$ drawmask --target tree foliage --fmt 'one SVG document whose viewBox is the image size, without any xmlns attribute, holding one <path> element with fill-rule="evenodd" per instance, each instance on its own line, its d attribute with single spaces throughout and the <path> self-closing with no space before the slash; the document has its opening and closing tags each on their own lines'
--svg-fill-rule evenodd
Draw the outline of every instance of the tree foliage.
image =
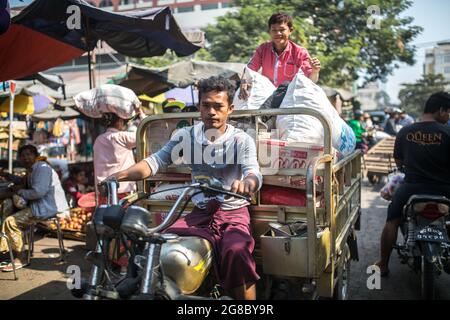
<svg viewBox="0 0 450 320">
<path fill-rule="evenodd" d="M 205 61 L 214 61 L 214 58 L 206 49 L 202 48 L 196 52 L 193 56 L 187 57 L 179 57 L 174 53 L 168 50 L 163 56 L 159 56 L 147 58 L 131 58 L 131 62 L 142 65 L 149 67 L 155 67 L 153 68 L 164 67 L 173 64 L 180 61 L 189 59 Z"/>
<path fill-rule="evenodd" d="M 290 39 L 308 49 L 312 56 L 316 56 L 322 61 L 321 82 L 331 86 L 343 86 L 350 87 L 351 83 L 356 80 L 361 72 L 365 72 L 367 81 L 384 80 L 397 68 L 399 62 L 414 64 L 415 48 L 410 44 L 423 29 L 420 27 L 411 25 L 413 18 L 400 16 L 413 2 L 409 0 L 246 0 L 234 0 L 238 9 L 218 18 L 217 24 L 205 28 L 210 54 L 218 61 L 248 62 L 257 46 L 263 42 L 269 40 L 267 21 L 271 14 L 280 11 L 290 13 L 294 18 L 294 32 Z M 380 7 L 380 28 L 369 28 L 375 20 L 368 8 L 373 5 Z"/>
<path fill-rule="evenodd" d="M 398 98 L 401 102 L 400 107 L 409 113 L 414 116 L 420 116 L 423 112 L 424 107 L 427 100 L 432 94 L 441 91 L 447 91 L 446 89 L 450 84 L 441 74 L 428 74 L 430 75 L 425 75 L 415 83 L 403 84 L 402 83 L 403 89 L 400 90 Z"/>
</svg>

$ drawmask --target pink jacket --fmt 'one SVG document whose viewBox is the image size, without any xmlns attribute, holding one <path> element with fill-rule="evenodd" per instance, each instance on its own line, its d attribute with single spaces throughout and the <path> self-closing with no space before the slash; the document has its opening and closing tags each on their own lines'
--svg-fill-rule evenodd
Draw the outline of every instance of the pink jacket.
<svg viewBox="0 0 450 320">
<path fill-rule="evenodd" d="M 305 76 L 309 78 L 312 72 L 312 68 L 308 59 L 310 56 L 306 49 L 290 41 L 289 41 L 285 50 L 279 56 L 275 51 L 272 42 L 268 41 L 257 48 L 254 55 L 248 64 L 248 66 L 251 70 L 258 71 L 262 66 L 262 74 L 271 80 L 272 83 L 277 87 L 282 83 L 286 81 L 291 81 L 301 68 L 305 75 Z"/>
</svg>

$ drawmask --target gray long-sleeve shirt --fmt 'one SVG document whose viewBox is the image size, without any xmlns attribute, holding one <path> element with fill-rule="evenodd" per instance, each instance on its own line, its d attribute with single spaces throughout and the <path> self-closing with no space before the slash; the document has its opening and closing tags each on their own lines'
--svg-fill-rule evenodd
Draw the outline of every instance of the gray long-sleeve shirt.
<svg viewBox="0 0 450 320">
<path fill-rule="evenodd" d="M 33 215 L 39 218 L 43 218 L 44 219 L 53 216 L 57 213 L 60 213 L 68 210 L 69 208 L 66 197 L 57 173 L 53 170 L 49 164 L 43 161 L 37 161 L 32 167 L 32 171 L 28 178 L 29 189 L 23 189 L 18 191 L 18 194 L 26 200 L 30 201 L 31 210 Z"/>
<path fill-rule="evenodd" d="M 207 139 L 204 132 L 204 124 L 200 123 L 191 127 L 186 127 L 181 129 L 176 132 L 168 143 L 159 151 L 145 159 L 152 171 L 153 176 L 157 173 L 159 169 L 174 163 L 178 165 L 188 165 L 192 170 L 192 179 L 195 183 L 197 176 L 211 176 L 222 181 L 224 187 L 229 189 L 235 180 L 242 180 L 250 174 L 254 174 L 258 180 L 258 190 L 262 184 L 262 177 L 256 155 L 256 147 L 252 138 L 244 132 L 228 124 L 225 133 L 212 142 Z M 247 201 L 233 197 L 215 196 L 220 201 L 222 210 L 234 210 L 249 204 Z M 196 206 L 204 209 L 207 203 L 213 197 L 207 197 L 202 193 L 193 197 L 193 201 Z"/>
</svg>

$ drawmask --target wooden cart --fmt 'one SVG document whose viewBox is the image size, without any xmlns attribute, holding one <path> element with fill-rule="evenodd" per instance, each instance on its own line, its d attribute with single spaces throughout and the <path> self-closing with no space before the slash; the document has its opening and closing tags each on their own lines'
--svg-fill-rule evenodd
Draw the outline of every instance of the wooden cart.
<svg viewBox="0 0 450 320">
<path fill-rule="evenodd" d="M 365 173 L 368 178 L 369 182 L 373 184 L 378 184 L 383 176 L 387 176 L 389 173 L 393 172 L 396 168 L 396 164 L 393 156 L 395 140 L 395 137 L 388 137 L 380 141 L 365 154 L 363 160 L 363 166 Z"/>
</svg>

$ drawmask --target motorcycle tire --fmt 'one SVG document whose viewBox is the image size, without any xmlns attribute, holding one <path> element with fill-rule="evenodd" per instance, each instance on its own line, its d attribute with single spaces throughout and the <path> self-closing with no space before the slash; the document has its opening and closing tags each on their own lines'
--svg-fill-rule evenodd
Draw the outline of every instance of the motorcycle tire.
<svg viewBox="0 0 450 320">
<path fill-rule="evenodd" d="M 424 256 L 422 256 L 421 263 L 421 294 L 423 299 L 428 300 L 434 300 L 436 297 L 435 280 L 436 268 L 434 264 L 429 262 Z"/>
</svg>

